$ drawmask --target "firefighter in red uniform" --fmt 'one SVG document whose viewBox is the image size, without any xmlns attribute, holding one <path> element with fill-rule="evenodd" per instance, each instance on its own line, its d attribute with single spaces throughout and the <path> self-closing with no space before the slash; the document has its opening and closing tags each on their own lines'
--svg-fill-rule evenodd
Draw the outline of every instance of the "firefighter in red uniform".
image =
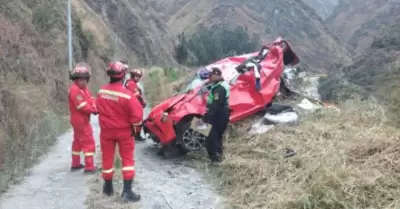
<svg viewBox="0 0 400 209">
<path fill-rule="evenodd" d="M 93 157 L 95 153 L 95 140 L 94 140 L 92 127 L 90 123 L 90 114 L 97 114 L 95 102 L 90 92 L 87 87 L 90 77 L 90 66 L 85 63 L 78 63 L 74 69 L 70 73 L 70 78 L 73 82 L 68 93 L 70 116 L 70 123 L 73 127 L 74 137 L 72 145 L 72 161 L 71 172 L 85 168 L 84 173 L 92 173 L 96 172 Z M 80 159 L 80 153 L 82 150 L 85 157 L 85 165 L 82 165 Z"/>
<path fill-rule="evenodd" d="M 99 122 L 101 130 L 100 136 L 102 156 L 102 162 L 103 166 L 102 175 L 105 181 L 102 192 L 110 197 L 114 192 L 112 181 L 114 169 L 113 167 L 116 144 L 118 144 L 120 156 L 122 160 L 122 171 L 124 182 L 122 196 L 123 200 L 128 201 L 135 202 L 140 200 L 140 195 L 136 194 L 132 191 L 132 182 L 135 175 L 134 162 L 134 147 L 135 143 L 133 137 L 137 125 L 141 124 L 143 115 L 143 110 L 142 106 L 132 92 L 124 87 L 122 82 L 127 69 L 125 64 L 121 62 L 115 62 L 108 65 L 107 74 L 110 78 L 110 83 L 101 87 L 97 95 L 96 103 L 99 114 Z"/>
<path fill-rule="evenodd" d="M 136 97 L 137 97 L 141 104 L 142 104 L 143 108 L 146 107 L 146 104 L 142 96 L 142 92 L 138 84 L 143 74 L 141 70 L 138 69 L 134 69 L 129 72 L 130 74 L 130 78 L 125 84 L 127 89 L 131 90 Z M 139 141 L 143 141 L 147 140 L 145 138 L 141 137 L 140 132 L 141 134 L 142 125 L 140 125 L 136 127 L 135 126 L 136 130 L 135 139 Z"/>
</svg>

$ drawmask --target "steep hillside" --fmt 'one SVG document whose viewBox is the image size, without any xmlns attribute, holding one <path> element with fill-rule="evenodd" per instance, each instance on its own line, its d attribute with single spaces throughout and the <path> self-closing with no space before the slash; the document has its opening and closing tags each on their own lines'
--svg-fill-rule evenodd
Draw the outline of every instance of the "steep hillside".
<svg viewBox="0 0 400 209">
<path fill-rule="evenodd" d="M 371 47 L 366 51 L 364 55 L 359 56 L 351 66 L 347 67 L 342 70 L 343 78 L 336 75 L 328 76 L 328 79 L 323 82 L 320 91 L 325 99 L 341 100 L 346 99 L 353 94 L 357 92 L 363 96 L 368 96 L 371 94 L 383 102 L 393 114 L 390 115 L 397 124 L 400 124 L 399 116 L 400 114 L 400 109 L 398 105 L 400 101 L 400 94 L 398 90 L 400 87 L 399 81 L 400 77 L 400 24 L 395 20 L 393 20 L 382 29 L 374 33 L 379 34 L 374 37 Z M 344 88 L 347 93 L 338 95 L 338 93 L 343 92 Z M 347 80 L 347 84 L 343 82 Z"/>
<path fill-rule="evenodd" d="M 10 1 L 0 0 L 0 26 L 1 30 L 0 49 L 0 106 L 0 192 L 4 191 L 9 184 L 19 180 L 21 176 L 27 172 L 29 167 L 40 155 L 44 154 L 59 133 L 69 127 L 67 120 L 67 93 L 70 82 L 68 78 L 66 31 L 66 1 L 46 0 L 16 0 Z M 117 46 L 115 43 L 115 37 L 107 22 L 103 21 L 100 16 L 96 15 L 82 0 L 73 0 L 73 45 L 75 62 L 87 62 L 91 65 L 93 76 L 90 83 L 90 87 L 93 92 L 97 91 L 99 86 L 107 81 L 104 71 L 107 62 L 118 52 L 116 58 L 123 57 L 128 59 L 133 64 L 142 53 L 135 53 L 130 50 L 134 45 L 127 48 L 121 40 Z"/>
<path fill-rule="evenodd" d="M 114 32 L 118 32 L 117 34 L 121 40 L 125 43 L 129 50 L 133 51 L 138 61 L 144 64 L 160 64 L 173 63 L 175 62 L 172 55 L 174 48 L 174 36 L 172 36 L 163 20 L 159 18 L 157 13 L 147 4 L 143 1 L 135 0 L 124 0 L 120 1 L 116 0 L 84 0 L 95 12 L 101 16 L 103 20 L 107 23 Z"/>
<path fill-rule="evenodd" d="M 354 51 L 359 54 L 365 52 L 374 40 L 374 37 L 380 29 L 391 21 L 400 21 L 400 2 L 397 0 L 339 0 L 338 5 L 331 16 L 327 18 L 326 22 L 328 26 L 338 34 L 340 38 L 347 42 Z"/>
<path fill-rule="evenodd" d="M 324 19 L 328 17 L 334 10 L 338 2 L 338 0 L 303 0 L 306 4 L 312 8 Z"/>
<path fill-rule="evenodd" d="M 303 64 L 307 64 L 315 70 L 322 71 L 327 71 L 336 68 L 335 64 L 342 63 L 349 63 L 350 59 L 349 54 L 331 34 L 315 11 L 302 2 L 294 0 L 268 1 L 211 0 L 198 1 L 190 0 L 168 0 L 161 2 L 154 0 L 147 0 L 160 14 L 167 21 L 170 28 L 176 36 L 184 31 L 189 34 L 204 26 L 210 28 L 214 26 L 216 28 L 227 27 L 233 29 L 239 26 L 246 28 L 250 35 L 255 34 L 259 35 L 264 41 L 272 40 L 278 36 L 282 36 L 290 41 L 301 58 Z"/>
</svg>

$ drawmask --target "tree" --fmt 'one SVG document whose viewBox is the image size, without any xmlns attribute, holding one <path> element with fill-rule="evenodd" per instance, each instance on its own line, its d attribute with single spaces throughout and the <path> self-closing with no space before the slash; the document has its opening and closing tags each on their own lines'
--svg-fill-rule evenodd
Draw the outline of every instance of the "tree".
<svg viewBox="0 0 400 209">
<path fill-rule="evenodd" d="M 183 32 L 178 38 L 179 42 L 175 49 L 175 56 L 178 62 L 184 64 L 189 64 L 188 57 L 189 53 L 196 57 L 196 61 L 190 64 L 199 65 L 205 65 L 227 56 L 230 56 L 234 51 L 236 54 L 247 53 L 255 51 L 260 41 L 258 36 L 253 35 L 251 38 L 244 28 L 238 26 L 233 30 L 226 27 L 215 26 L 210 28 L 203 27 L 199 27 L 196 33 L 192 35 L 188 40 Z"/>
</svg>

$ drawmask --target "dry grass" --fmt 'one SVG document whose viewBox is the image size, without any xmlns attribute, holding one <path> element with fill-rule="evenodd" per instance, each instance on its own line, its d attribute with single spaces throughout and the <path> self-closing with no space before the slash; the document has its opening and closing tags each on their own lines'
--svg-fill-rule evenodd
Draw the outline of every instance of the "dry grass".
<svg viewBox="0 0 400 209">
<path fill-rule="evenodd" d="M 279 209 L 290 208 L 308 209 L 389 208 L 399 208 L 398 202 L 400 197 L 400 180 L 399 167 L 400 147 L 399 140 L 400 132 L 395 128 L 388 126 L 383 109 L 376 104 L 350 101 L 341 106 L 341 111 L 324 110 L 317 113 L 301 123 L 298 127 L 279 126 L 266 134 L 258 136 L 247 136 L 247 130 L 250 125 L 249 121 L 231 127 L 225 143 L 226 160 L 217 168 L 207 168 L 201 159 L 201 168 L 206 169 L 228 199 L 232 208 L 275 208 Z M 292 148 L 297 151 L 297 155 L 286 160 L 283 156 L 285 148 Z"/>
<path fill-rule="evenodd" d="M 33 86 L 19 86 L 12 90 L 4 90 L 0 92 L 2 99 L 1 104 L 4 105 L 0 110 L 2 114 L 0 117 L 2 123 L 6 125 L 6 130 L 0 126 L 0 169 L 0 193 L 6 191 L 9 185 L 18 182 L 22 179 L 23 175 L 29 172 L 28 168 L 37 161 L 38 157 L 45 153 L 55 141 L 58 134 L 68 129 L 66 118 L 58 114 L 52 109 L 45 110 L 44 107 L 50 106 L 47 101 L 43 99 L 45 91 L 41 91 Z"/>
<path fill-rule="evenodd" d="M 197 71 L 185 69 L 167 68 L 152 67 L 144 71 L 145 73 L 143 80 L 144 89 L 146 96 L 147 101 L 154 106 L 158 104 L 164 100 L 172 96 L 177 92 L 186 87 L 186 85 L 191 79 Z"/>
</svg>

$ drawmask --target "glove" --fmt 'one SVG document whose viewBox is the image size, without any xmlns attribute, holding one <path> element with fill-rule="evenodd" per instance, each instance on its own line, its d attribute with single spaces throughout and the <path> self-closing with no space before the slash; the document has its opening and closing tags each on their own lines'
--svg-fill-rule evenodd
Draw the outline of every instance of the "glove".
<svg viewBox="0 0 400 209">
<path fill-rule="evenodd" d="M 135 137 L 136 135 L 136 128 L 132 123 L 131 128 L 131 136 Z"/>
</svg>

